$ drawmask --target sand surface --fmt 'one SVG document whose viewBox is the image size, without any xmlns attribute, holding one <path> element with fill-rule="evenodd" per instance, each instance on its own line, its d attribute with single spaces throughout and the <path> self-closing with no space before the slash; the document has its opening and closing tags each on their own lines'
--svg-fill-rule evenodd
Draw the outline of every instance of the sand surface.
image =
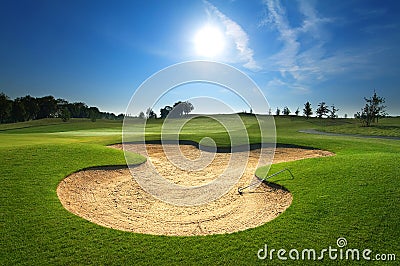
<svg viewBox="0 0 400 266">
<path fill-rule="evenodd" d="M 107 227 L 132 232 L 159 235 L 179 235 L 184 236 L 232 233 L 259 226 L 275 218 L 290 206 L 292 200 L 292 196 L 289 191 L 277 185 L 263 183 L 254 189 L 248 189 L 241 195 L 237 192 L 238 188 L 254 182 L 255 178 L 254 174 L 258 163 L 259 150 L 252 150 L 249 155 L 248 162 L 243 175 L 235 186 L 227 193 L 218 199 L 208 203 L 197 206 L 176 206 L 155 198 L 140 187 L 132 175 L 146 175 L 146 163 L 133 167 L 131 173 L 127 167 L 111 167 L 95 168 L 74 173 L 65 178 L 58 186 L 57 193 L 62 204 L 69 211 L 92 222 Z M 231 153 L 216 153 L 211 163 L 202 169 L 195 171 L 183 170 L 170 162 L 165 154 L 161 145 L 155 144 L 147 144 L 148 158 L 164 178 L 174 183 L 185 186 L 200 186 L 208 183 L 218 177 L 224 170 L 228 164 Z M 273 163 L 333 155 L 331 152 L 314 149 L 292 148 L 276 148 Z M 180 145 L 180 149 L 183 155 L 191 160 L 198 158 L 201 153 L 198 149 L 190 145 Z M 123 145 L 113 145 L 113 148 L 121 149 Z"/>
</svg>

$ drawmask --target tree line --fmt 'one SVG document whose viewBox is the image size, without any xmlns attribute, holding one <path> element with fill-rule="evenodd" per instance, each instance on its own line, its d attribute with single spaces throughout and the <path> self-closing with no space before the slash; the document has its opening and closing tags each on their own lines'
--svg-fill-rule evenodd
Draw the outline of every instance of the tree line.
<svg viewBox="0 0 400 266">
<path fill-rule="evenodd" d="M 333 103 L 330 107 L 324 102 L 322 102 L 318 104 L 318 108 L 316 110 L 316 117 L 320 118 L 324 118 L 325 117 L 334 119 L 338 117 L 337 113 L 339 110 Z M 303 115 L 304 116 L 308 118 L 312 116 L 313 114 L 313 110 L 310 102 L 308 101 L 304 104 Z M 288 116 L 292 113 L 289 108 L 285 106 L 282 111 L 278 106 L 275 112 L 275 115 L 279 116 L 282 112 L 283 115 Z M 298 117 L 301 111 L 298 107 L 294 113 Z M 269 113 L 269 115 L 272 115 L 272 111 L 270 108 Z"/>
<path fill-rule="evenodd" d="M 167 117 L 168 116 L 171 118 L 179 118 L 184 116 L 185 115 L 187 116 L 190 112 L 194 110 L 194 108 L 193 104 L 188 101 L 178 101 L 171 106 L 167 105 L 160 109 L 160 114 L 159 118 L 163 119 Z M 157 115 L 152 108 L 148 108 L 146 111 L 146 115 L 144 112 L 140 112 L 138 117 L 140 118 L 155 119 L 159 117 Z"/>
<path fill-rule="evenodd" d="M 113 113 L 106 112 L 102 112 L 96 107 L 90 107 L 82 102 L 75 102 L 71 103 L 64 99 L 59 98 L 57 99 L 52 96 L 34 97 L 28 95 L 11 100 L 7 95 L 2 92 L 0 94 L 0 123 L 7 123 L 22 122 L 32 120 L 47 118 L 60 118 L 64 121 L 67 121 L 71 118 L 89 118 L 93 123 L 97 119 L 111 119 L 115 120 L 124 118 L 123 113 L 117 116 Z"/>
<path fill-rule="evenodd" d="M 369 127 L 374 122 L 378 123 L 379 119 L 388 115 L 385 110 L 386 106 L 384 105 L 385 99 L 377 95 L 375 90 L 373 96 L 368 98 L 364 97 L 365 102 L 365 106 L 361 110 L 361 111 L 354 114 L 354 118 L 359 120 L 363 126 Z M 330 107 L 324 102 L 320 102 L 317 107 L 315 111 L 317 118 L 325 118 L 323 117 L 334 119 L 338 117 L 337 113 L 339 110 L 333 103 Z M 308 100 L 304 105 L 303 114 L 307 119 L 313 115 L 313 109 L 310 102 Z M 279 116 L 282 111 L 282 114 L 287 116 L 292 113 L 286 105 L 281 112 L 278 106 L 274 114 Z M 297 117 L 301 113 L 298 107 L 294 113 Z M 272 111 L 273 110 L 269 109 L 269 115 L 272 115 Z M 347 118 L 347 114 L 345 114 L 345 118 Z"/>
</svg>

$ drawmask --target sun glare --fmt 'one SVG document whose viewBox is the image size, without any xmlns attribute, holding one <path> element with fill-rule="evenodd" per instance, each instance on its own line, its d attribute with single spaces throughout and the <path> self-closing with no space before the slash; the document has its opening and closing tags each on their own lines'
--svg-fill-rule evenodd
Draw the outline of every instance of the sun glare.
<svg viewBox="0 0 400 266">
<path fill-rule="evenodd" d="M 196 53 L 201 56 L 214 57 L 218 55 L 223 51 L 224 45 L 224 37 L 221 31 L 217 28 L 210 25 L 207 25 L 199 30 L 196 34 L 194 41 Z"/>
</svg>

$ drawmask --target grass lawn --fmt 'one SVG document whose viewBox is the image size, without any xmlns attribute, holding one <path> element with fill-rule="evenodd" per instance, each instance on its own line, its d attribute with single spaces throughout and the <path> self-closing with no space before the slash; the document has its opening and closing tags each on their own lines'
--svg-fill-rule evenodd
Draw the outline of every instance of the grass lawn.
<svg viewBox="0 0 400 266">
<path fill-rule="evenodd" d="M 400 141 L 312 135 L 297 132 L 302 129 L 330 130 L 334 132 L 372 134 L 354 126 L 351 121 L 341 120 L 324 125 L 322 120 L 288 117 L 277 117 L 277 143 L 310 146 L 335 152 L 336 156 L 303 160 L 273 165 L 270 170 L 270 174 L 289 166 L 295 177 L 292 181 L 287 173 L 274 177 L 271 181 L 284 185 L 293 195 L 293 204 L 276 219 L 259 227 L 232 234 L 195 237 L 171 237 L 136 234 L 105 228 L 89 222 L 66 211 L 57 198 L 56 189 L 59 182 L 70 173 L 92 166 L 117 165 L 125 164 L 124 152 L 104 147 L 108 144 L 121 142 L 121 122 L 100 120 L 96 122 L 74 119 L 64 123 L 54 119 L 0 126 L 0 265 L 78 265 L 82 264 L 105 265 L 141 265 L 173 264 L 241 265 L 268 264 L 275 265 L 292 263 L 302 265 L 311 263 L 311 261 L 282 261 L 277 259 L 276 252 L 273 261 L 257 259 L 257 251 L 267 244 L 270 249 L 313 249 L 319 251 L 330 246 L 336 248 L 336 240 L 340 237 L 345 237 L 348 243 L 346 248 L 371 249 L 373 254 L 395 254 L 400 261 Z M 180 137 L 197 141 L 208 134 L 214 137 L 219 145 L 227 144 L 226 137 L 217 124 L 205 124 L 205 120 L 199 119 L 186 125 Z M 378 134 L 397 135 L 400 122 L 398 118 L 382 119 Z M 252 142 L 256 142 L 258 133 L 252 117 L 245 117 L 245 123 Z M 149 138 L 158 138 L 161 121 L 151 121 L 148 126 L 153 132 Z M 375 262 L 341 260 L 340 264 L 370 264 Z M 326 255 L 323 263 L 337 265 L 338 261 L 329 260 Z M 257 173 L 266 175 L 264 168 L 260 168 Z M 137 163 L 143 161 L 142 156 L 136 156 Z"/>
<path fill-rule="evenodd" d="M 378 123 L 374 123 L 369 127 L 362 127 L 360 121 L 353 119 L 337 119 L 333 120 L 329 119 L 323 119 L 313 118 L 309 121 L 314 124 L 316 129 L 321 131 L 334 133 L 355 134 L 364 135 L 379 136 L 383 136 L 400 137 L 400 117 L 395 117 L 391 118 L 385 118 L 379 119 Z"/>
</svg>

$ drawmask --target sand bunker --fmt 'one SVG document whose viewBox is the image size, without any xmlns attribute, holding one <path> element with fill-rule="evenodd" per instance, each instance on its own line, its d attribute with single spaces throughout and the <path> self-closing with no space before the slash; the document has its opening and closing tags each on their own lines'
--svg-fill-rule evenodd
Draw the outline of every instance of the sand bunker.
<svg viewBox="0 0 400 266">
<path fill-rule="evenodd" d="M 234 188 L 217 200 L 198 206 L 176 206 L 166 203 L 155 198 L 140 187 L 132 176 L 128 168 L 122 167 L 111 167 L 95 168 L 74 173 L 64 179 L 57 188 L 57 194 L 63 206 L 69 211 L 94 223 L 111 228 L 133 232 L 157 235 L 182 235 L 187 236 L 231 233 L 259 226 L 275 218 L 291 205 L 292 199 L 290 192 L 277 185 L 263 183 L 255 189 L 247 191 L 242 195 L 238 194 L 237 189 L 252 182 L 257 164 L 259 150 L 252 150 L 244 174 Z M 150 143 L 147 147 L 150 159 L 162 176 L 177 184 L 189 186 L 201 185 L 212 181 L 223 171 L 229 160 L 230 153 L 217 153 L 211 164 L 199 171 L 183 171 L 169 162 L 164 153 L 161 145 Z M 275 152 L 274 163 L 333 155 L 329 152 L 315 149 L 292 148 L 277 148 Z M 198 157 L 200 153 L 198 149 L 190 145 L 180 145 L 181 150 L 185 157 L 193 159 Z M 140 175 L 146 169 L 143 164 L 135 167 L 134 173 Z M 114 145 L 113 148 L 122 148 L 122 145 Z"/>
</svg>

